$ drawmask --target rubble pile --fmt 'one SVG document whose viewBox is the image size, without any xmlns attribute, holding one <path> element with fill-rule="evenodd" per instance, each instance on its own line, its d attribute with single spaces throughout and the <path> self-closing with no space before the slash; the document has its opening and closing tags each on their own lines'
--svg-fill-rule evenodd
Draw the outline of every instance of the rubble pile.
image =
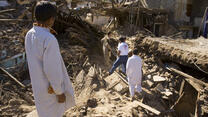
<svg viewBox="0 0 208 117">
<path fill-rule="evenodd" d="M 142 116 L 155 115 L 154 113 L 143 108 L 139 106 L 138 101 L 131 102 L 129 97 L 128 86 L 124 83 L 118 78 L 118 74 L 114 73 L 113 75 L 106 77 L 101 77 L 101 80 L 99 76 L 98 67 L 94 72 L 92 67 L 86 71 L 86 69 L 80 71 L 76 78 L 74 83 L 75 85 L 77 101 L 79 102 L 78 106 L 67 112 L 66 115 L 71 116 L 71 115 L 92 116 L 134 116 L 132 115 L 138 116 L 138 115 Z M 170 108 L 178 97 L 178 93 L 180 81 L 179 76 L 171 73 L 159 66 L 156 62 L 156 58 L 152 55 L 146 55 L 140 52 L 140 56 L 144 59 L 144 66 L 143 72 L 144 70 L 143 84 L 144 96 L 141 102 L 151 107 L 156 109 L 162 113 L 162 115 L 167 115 L 171 112 Z M 89 75 L 92 71 L 97 74 L 89 79 Z M 91 100 L 96 100 L 96 104 L 91 106 Z M 103 73 L 105 73 L 106 69 L 103 69 Z M 88 84 L 92 84 L 89 89 Z M 175 77 L 179 77 L 176 80 Z M 96 81 L 96 83 L 92 83 Z M 80 105 L 80 101 L 82 102 Z M 105 95 L 105 97 L 102 96 Z"/>
<path fill-rule="evenodd" d="M 143 34 L 139 34 L 132 39 L 134 47 L 139 48 L 142 52 L 155 57 L 156 59 L 154 60 L 161 68 L 157 70 L 156 74 L 157 73 L 165 72 L 165 74 L 173 74 L 167 82 L 173 82 L 167 86 L 176 86 L 172 92 L 176 92 L 175 103 L 172 107 L 176 112 L 172 114 L 175 116 L 189 116 L 190 112 L 193 115 L 197 113 L 197 115 L 203 116 L 207 115 L 207 111 L 203 108 L 207 108 L 207 103 L 204 99 L 203 101 L 200 99 L 208 97 L 206 91 L 208 86 L 206 77 L 207 75 L 205 70 L 204 72 L 205 67 L 202 67 L 206 60 L 205 47 L 202 45 L 208 42 L 201 37 L 195 40 L 180 40 L 182 39 L 175 40 L 168 38 L 160 38 L 144 37 Z M 192 62 L 197 62 L 197 66 Z M 200 61 L 203 61 L 203 64 L 200 64 Z M 195 69 L 197 72 L 193 72 L 193 69 Z M 187 97 L 192 97 L 192 99 L 188 99 Z M 185 107 L 190 107 L 186 110 Z M 147 59 L 145 56 L 143 60 Z M 146 65 L 144 64 L 144 70 Z M 189 79 L 183 79 L 185 78 L 191 78 Z M 149 84 L 153 84 L 150 81 Z M 192 103 L 196 101 L 198 103 Z M 192 105 L 188 105 L 188 103 L 191 104 Z M 201 43 L 203 40 L 203 44 Z M 187 74 L 193 75 L 191 76 Z M 184 82 L 186 82 L 185 84 L 184 86 Z M 149 56 L 148 59 L 149 61 Z M 200 107 L 199 105 L 200 102 Z"/>
<path fill-rule="evenodd" d="M 70 39 L 69 44 L 80 44 L 84 45 L 84 46 L 89 48 L 90 47 L 94 47 L 91 45 L 93 45 L 99 49 L 99 48 L 101 45 L 99 39 L 100 38 L 103 36 L 102 33 L 97 30 L 89 24 L 81 19 L 79 16 L 79 15 L 74 14 L 73 11 L 67 14 L 65 12 L 59 11 L 58 16 L 56 20 L 54 25 L 54 29 L 59 33 L 59 36 L 64 35 L 64 38 Z M 64 39 L 62 38 L 57 38 L 60 39 Z"/>
<path fill-rule="evenodd" d="M 0 20 L 1 18 L 0 25 L 0 67 L 2 67 L 6 70 L 8 71 L 9 75 L 4 73 L 1 69 L 0 72 L 0 106 L 0 116 L 4 117 L 13 116 L 26 116 L 26 113 L 32 111 L 34 107 L 34 103 L 32 97 L 31 85 L 30 84 L 28 71 L 25 69 L 26 65 L 25 66 L 24 49 L 24 33 L 23 35 L 24 30 L 28 28 L 29 24 L 29 22 L 25 21 L 20 21 L 16 20 L 21 13 L 24 8 L 23 6 L 16 6 L 16 2 L 14 1 L 10 1 L 7 6 L 0 7 Z M 19 85 L 18 84 L 18 83 L 13 80 L 12 80 L 11 76 L 13 76 L 25 86 L 24 88 Z"/>
<path fill-rule="evenodd" d="M 207 116 L 208 104 L 208 89 L 206 75 L 200 76 L 201 72 L 197 71 L 197 77 L 192 76 L 192 71 L 189 67 L 196 69 L 199 67 L 206 71 L 207 64 L 206 61 L 206 46 L 207 41 L 205 39 L 189 40 L 177 40 L 172 38 L 178 37 L 179 33 L 167 23 L 167 12 L 164 10 L 149 9 L 144 0 L 139 8 L 139 4 L 135 4 L 123 2 L 109 4 L 100 4 L 96 8 L 88 9 L 90 12 L 94 12 L 118 18 L 113 20 L 119 25 L 115 30 L 113 38 L 109 42 L 113 52 L 111 58 L 112 62 L 117 58 L 112 56 L 115 52 L 118 40 L 116 39 L 122 36 L 127 36 L 127 43 L 131 49 L 138 48 L 140 52 L 139 55 L 143 61 L 142 97 L 138 94 L 133 102 L 130 98 L 126 76 L 118 71 L 109 76 L 107 73 L 109 69 L 105 64 L 103 57 L 101 41 L 100 40 L 104 37 L 104 33 L 90 24 L 79 17 L 78 12 L 82 12 L 82 10 L 69 10 L 66 1 L 56 0 L 59 12 L 53 28 L 58 32 L 57 38 L 60 46 L 60 50 L 73 85 L 77 105 L 69 110 L 65 114 L 66 117 L 77 116 L 119 116 L 123 117 L 130 116 L 140 117 L 159 116 L 163 117 L 178 116 Z M 0 6 L 0 10 L 8 10 L 4 12 L 0 11 L 0 67 L 4 69 L 0 71 L 0 116 L 4 117 L 11 116 L 25 117 L 31 112 L 35 112 L 34 101 L 32 95 L 31 86 L 24 53 L 24 36 L 26 31 L 32 27 L 32 7 L 36 1 L 32 0 L 31 3 L 18 0 L 9 2 L 11 6 L 3 7 Z M 154 24 L 162 26 L 161 31 L 156 30 L 158 27 Z M 161 35 L 168 35 L 160 38 L 151 38 Z M 196 49 L 192 48 L 192 46 L 203 47 Z M 98 8 L 98 7 L 105 6 L 105 8 Z M 184 44 L 183 47 L 178 44 Z M 25 7 L 29 7 L 26 11 Z M 126 27 L 125 23 L 129 24 Z"/>
<path fill-rule="evenodd" d="M 27 6 L 31 7 L 33 4 L 21 2 L 24 5 L 19 5 L 15 2 L 11 0 L 11 5 L 0 9 L 4 10 L 0 12 L 0 18 L 5 19 L 15 19 L 6 21 L 2 20 L 0 22 L 1 26 L 0 35 L 0 65 L 4 70 L 8 71 L 8 74 L 0 70 L 0 106 L 1 104 L 0 111 L 0 116 L 17 116 L 24 117 L 30 112 L 35 109 L 34 103 L 29 76 L 28 70 L 27 69 L 26 60 L 24 52 L 24 37 L 28 29 L 32 27 L 32 22 L 28 22 L 27 19 L 32 17 L 31 12 L 27 12 L 25 11 L 24 7 Z M 66 65 L 69 72 L 70 77 L 73 82 L 73 76 L 77 74 L 78 71 L 88 64 L 88 61 L 86 45 L 80 44 L 80 41 L 78 41 L 78 44 L 72 42 L 72 38 L 65 34 L 67 33 L 63 33 L 57 36 L 57 37 L 60 44 L 61 52 Z M 87 38 L 78 37 L 80 34 L 74 37 L 74 40 L 79 39 L 90 39 L 85 43 L 89 44 L 93 44 L 88 42 L 98 41 L 96 36 L 101 36 L 99 32 L 88 24 L 81 20 L 80 20 L 74 16 L 69 15 L 68 19 L 72 19 L 71 24 L 69 20 L 64 20 L 71 26 L 65 25 L 63 25 L 68 27 L 74 27 L 70 29 L 75 29 L 73 33 L 81 33 L 81 30 L 87 31 L 83 35 L 88 34 Z M 55 31 L 56 29 L 58 33 L 60 29 L 64 32 L 63 30 L 67 27 L 60 27 L 63 26 L 60 22 L 55 24 L 55 26 L 61 25 L 59 27 L 55 27 Z M 17 20 L 20 16 L 22 12 L 26 12 L 23 17 L 23 19 L 19 21 Z M 20 85 L 11 78 L 14 78 L 23 85 Z M 94 35 L 88 38 L 89 34 Z M 61 21 L 64 19 L 59 17 Z M 10 8 L 12 10 L 6 10 Z"/>
<path fill-rule="evenodd" d="M 2 60 L 13 56 L 19 53 L 20 53 L 24 52 L 23 39 L 24 35 L 22 35 L 22 33 L 25 27 L 27 27 L 28 24 L 25 22 L 14 22 L 4 21 L 0 21 L 0 26 L 1 24 L 0 31 L 0 56 L 1 54 L 0 60 Z M 16 17 L 15 14 L 19 11 L 9 11 L 11 12 L 0 13 L 0 19 L 4 18 L 4 19 L 8 18 L 7 19 L 13 18 L 12 19 Z"/>
<path fill-rule="evenodd" d="M 148 49 L 150 52 L 154 52 L 157 56 L 161 56 L 160 59 L 168 61 L 167 60 L 175 62 L 179 64 L 184 64 L 182 65 L 188 66 L 195 69 L 199 69 L 200 68 L 204 70 L 204 71 L 208 71 L 207 64 L 207 49 L 205 45 L 206 45 L 207 41 L 202 37 L 199 38 L 194 40 L 184 40 L 180 39 L 162 38 L 152 38 L 148 37 L 143 40 L 142 44 L 144 48 L 150 48 Z"/>
</svg>

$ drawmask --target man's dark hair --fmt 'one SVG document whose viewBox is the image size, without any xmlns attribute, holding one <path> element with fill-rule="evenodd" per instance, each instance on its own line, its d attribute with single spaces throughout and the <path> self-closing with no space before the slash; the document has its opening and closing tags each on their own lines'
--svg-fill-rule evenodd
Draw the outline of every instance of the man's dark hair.
<svg viewBox="0 0 208 117">
<path fill-rule="evenodd" d="M 125 42 L 126 38 L 127 37 L 122 37 L 118 40 L 121 42 Z"/>
<path fill-rule="evenodd" d="M 34 11 L 35 17 L 37 21 L 42 23 L 46 21 L 52 17 L 56 17 L 57 13 L 57 9 L 56 6 L 47 1 L 42 1 L 38 2 L 35 8 L 35 13 Z"/>
<path fill-rule="evenodd" d="M 133 52 L 134 55 L 138 55 L 138 49 L 134 49 Z"/>
</svg>

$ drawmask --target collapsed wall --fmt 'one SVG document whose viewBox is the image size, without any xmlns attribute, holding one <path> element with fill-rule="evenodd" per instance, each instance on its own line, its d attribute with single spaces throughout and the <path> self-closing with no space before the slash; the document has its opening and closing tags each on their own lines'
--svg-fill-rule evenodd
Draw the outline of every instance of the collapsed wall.
<svg viewBox="0 0 208 117">
<path fill-rule="evenodd" d="M 172 61 L 179 64 L 184 65 L 197 70 L 201 69 L 204 71 L 208 71 L 208 59 L 207 52 L 208 48 L 206 46 L 208 42 L 206 39 L 202 38 L 197 39 L 195 40 L 173 39 L 167 38 L 169 39 L 161 38 L 155 38 L 147 37 L 142 41 L 142 45 L 143 45 L 145 50 L 153 53 L 159 57 L 157 58 L 166 61 Z"/>
</svg>

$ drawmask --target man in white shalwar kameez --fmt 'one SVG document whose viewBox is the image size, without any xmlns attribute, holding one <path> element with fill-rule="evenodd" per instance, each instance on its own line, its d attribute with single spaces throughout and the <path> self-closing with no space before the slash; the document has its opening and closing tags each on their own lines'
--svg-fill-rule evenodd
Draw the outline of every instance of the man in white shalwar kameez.
<svg viewBox="0 0 208 117">
<path fill-rule="evenodd" d="M 142 76 L 142 60 L 138 55 L 137 57 L 138 53 L 138 51 L 139 50 L 135 49 L 133 51 L 133 56 L 128 59 L 126 69 L 126 73 L 128 78 L 129 88 L 130 94 L 132 98 L 134 97 L 135 93 L 135 91 L 139 93 L 142 92 L 141 84 Z"/>
<path fill-rule="evenodd" d="M 34 94 L 35 103 L 38 114 L 39 117 L 62 117 L 65 111 L 71 107 L 75 105 L 73 88 L 71 83 L 60 52 L 58 43 L 54 35 L 49 32 L 54 23 L 56 12 L 56 7 L 50 3 L 45 1 L 40 1 L 36 6 L 35 15 L 37 22 L 30 31 L 29 30 L 25 38 L 25 46 L 31 81 L 32 85 L 32 89 Z M 51 87 L 54 93 L 49 93 L 49 87 Z"/>
</svg>

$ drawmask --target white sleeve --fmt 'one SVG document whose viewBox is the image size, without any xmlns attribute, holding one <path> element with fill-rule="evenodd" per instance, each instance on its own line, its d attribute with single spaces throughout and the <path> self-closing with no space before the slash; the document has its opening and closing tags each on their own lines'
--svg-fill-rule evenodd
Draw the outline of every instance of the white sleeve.
<svg viewBox="0 0 208 117">
<path fill-rule="evenodd" d="M 61 61 L 62 57 L 60 53 L 59 47 L 58 43 L 56 39 L 51 39 L 47 45 L 44 52 L 43 59 L 43 67 L 45 74 L 48 79 L 50 83 L 50 84 L 54 90 L 55 94 L 58 95 L 62 94 L 64 92 L 64 88 L 63 79 L 64 78 L 62 65 Z"/>
<path fill-rule="evenodd" d="M 121 44 L 118 44 L 118 50 L 121 51 Z"/>
</svg>

